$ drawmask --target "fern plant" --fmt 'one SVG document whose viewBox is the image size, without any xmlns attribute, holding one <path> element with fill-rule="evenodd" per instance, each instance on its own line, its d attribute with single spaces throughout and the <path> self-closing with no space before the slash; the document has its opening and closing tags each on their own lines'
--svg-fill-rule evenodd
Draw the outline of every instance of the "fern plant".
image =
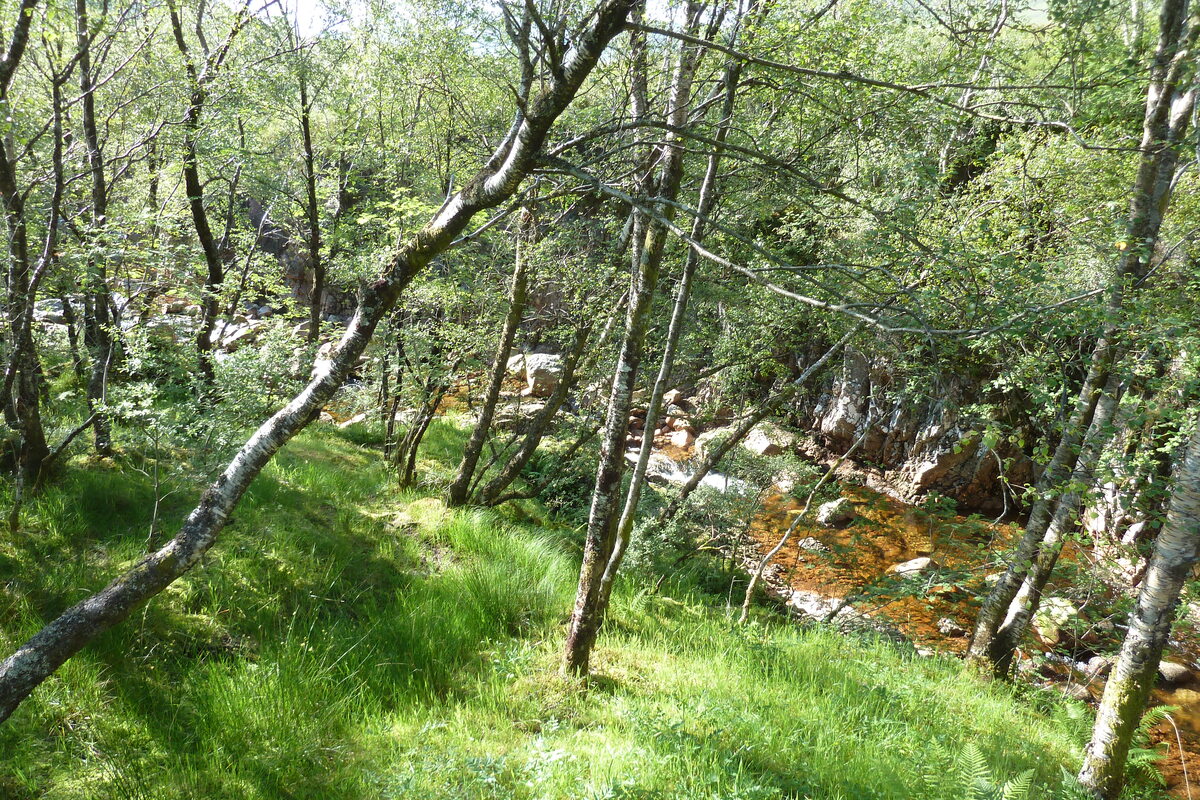
<svg viewBox="0 0 1200 800">
<path fill-rule="evenodd" d="M 1162 743 L 1154 744 L 1151 738 L 1151 731 L 1155 726 L 1168 719 L 1179 708 L 1174 706 L 1158 706 L 1149 709 L 1145 712 L 1132 738 L 1131 746 L 1126 763 L 1126 774 L 1130 781 L 1150 783 L 1158 785 L 1165 785 L 1165 781 L 1156 764 L 1166 756 L 1166 745 Z"/>
<path fill-rule="evenodd" d="M 956 769 L 965 800 L 1029 800 L 1033 787 L 1034 770 L 1027 770 L 1004 782 L 998 783 L 987 764 L 983 753 L 976 743 L 966 743 L 956 759 Z"/>
</svg>

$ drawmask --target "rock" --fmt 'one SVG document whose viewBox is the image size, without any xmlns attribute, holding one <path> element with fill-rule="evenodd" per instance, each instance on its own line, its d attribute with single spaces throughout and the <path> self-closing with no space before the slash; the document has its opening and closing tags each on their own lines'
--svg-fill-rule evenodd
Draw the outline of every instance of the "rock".
<svg viewBox="0 0 1200 800">
<path fill-rule="evenodd" d="M 856 516 L 853 505 L 848 498 L 840 498 L 821 505 L 816 512 L 816 520 L 825 527 L 844 527 L 854 520 Z"/>
<path fill-rule="evenodd" d="M 507 373 L 521 379 L 525 379 L 525 356 L 522 352 L 509 357 L 506 363 L 506 369 Z"/>
<path fill-rule="evenodd" d="M 1137 521 L 1130 525 L 1126 530 L 1122 538 L 1122 544 L 1127 545 L 1133 545 L 1145 534 L 1145 521 Z"/>
<path fill-rule="evenodd" d="M 1110 671 L 1114 663 L 1112 658 L 1101 655 L 1097 655 L 1086 661 L 1085 670 L 1090 679 L 1106 674 Z"/>
<path fill-rule="evenodd" d="M 813 537 L 806 537 L 795 543 L 798 549 L 810 552 L 825 553 L 831 552 L 830 547 Z"/>
<path fill-rule="evenodd" d="M 708 449 L 715 439 L 726 436 L 731 432 L 731 428 L 718 428 L 700 433 L 696 438 L 695 445 L 696 453 L 702 457 L 708 457 Z"/>
<path fill-rule="evenodd" d="M 360 423 L 365 422 L 368 416 L 368 412 L 361 412 L 338 424 L 338 429 L 344 429 Z"/>
<path fill-rule="evenodd" d="M 1059 597 L 1046 597 L 1042 601 L 1033 618 L 1032 624 L 1035 632 L 1042 641 L 1052 645 L 1058 643 L 1061 633 L 1061 628 L 1079 617 L 1079 611 L 1069 600 Z"/>
<path fill-rule="evenodd" d="M 673 432 L 670 436 L 670 442 L 674 447 L 685 448 L 691 446 L 695 438 L 691 432 L 685 429 L 681 429 Z"/>
<path fill-rule="evenodd" d="M 694 433 L 694 428 L 688 420 L 680 418 L 676 418 L 671 424 L 672 429 L 676 431 L 687 431 L 690 433 Z"/>
<path fill-rule="evenodd" d="M 1070 699 L 1078 701 L 1087 702 L 1091 700 L 1091 695 L 1086 686 L 1072 682 L 1061 687 L 1062 694 Z"/>
<path fill-rule="evenodd" d="M 918 557 L 908 561 L 894 565 L 887 570 L 888 573 L 899 575 L 914 575 L 937 569 L 938 566 L 931 557 Z"/>
<path fill-rule="evenodd" d="M 322 410 L 320 413 L 319 418 L 320 422 L 328 424 L 335 424 L 336 420 L 328 411 Z"/>
<path fill-rule="evenodd" d="M 744 448 L 758 455 L 764 456 L 779 455 L 795 446 L 796 436 L 769 421 L 762 421 L 752 428 L 742 442 Z"/>
<path fill-rule="evenodd" d="M 62 300 L 55 298 L 48 298 L 48 299 L 37 301 L 34 307 L 34 317 L 36 321 L 42 324 L 65 325 L 66 321 L 64 314 L 64 306 Z"/>
<path fill-rule="evenodd" d="M 1161 683 L 1166 686 L 1176 686 L 1187 682 L 1193 677 L 1193 671 L 1190 666 L 1177 662 L 1166 660 L 1161 660 L 1158 669 L 1158 675 Z"/>
<path fill-rule="evenodd" d="M 554 354 L 530 354 L 525 357 L 525 374 L 528 386 L 526 394 L 536 397 L 549 397 L 558 386 L 562 373 L 562 357 Z"/>
<path fill-rule="evenodd" d="M 291 335 L 296 338 L 306 338 L 311 330 L 311 319 L 306 319 L 294 325 L 291 330 Z"/>
<path fill-rule="evenodd" d="M 168 314 L 184 314 L 189 304 L 187 300 L 183 299 L 172 299 L 164 306 L 164 312 Z"/>
<path fill-rule="evenodd" d="M 187 316 L 197 317 L 201 315 L 202 311 L 202 307 L 198 304 L 189 304 L 183 309 L 183 314 Z"/>
<path fill-rule="evenodd" d="M 160 318 L 149 320 L 144 329 L 147 340 L 160 345 L 173 344 L 178 344 L 178 332 L 175 326 L 169 322 Z"/>
<path fill-rule="evenodd" d="M 943 617 L 937 621 L 936 626 L 940 633 L 945 636 L 950 637 L 959 638 L 967 636 L 968 632 L 964 627 L 948 617 Z"/>
<path fill-rule="evenodd" d="M 258 329 L 246 325 L 235 327 L 228 331 L 221 342 L 221 347 L 227 352 L 233 353 L 244 344 L 251 342 L 257 338 Z"/>
<path fill-rule="evenodd" d="M 662 402 L 664 408 L 668 408 L 673 405 L 677 404 L 682 395 L 682 394 L 677 388 L 672 390 L 668 391 L 663 395 Z"/>
</svg>

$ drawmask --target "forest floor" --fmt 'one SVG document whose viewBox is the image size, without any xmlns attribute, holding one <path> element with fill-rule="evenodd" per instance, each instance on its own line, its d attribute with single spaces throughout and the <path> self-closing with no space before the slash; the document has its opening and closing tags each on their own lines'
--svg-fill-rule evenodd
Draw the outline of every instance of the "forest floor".
<svg viewBox="0 0 1200 800">
<path fill-rule="evenodd" d="M 1061 780 L 1077 766 L 1091 724 L 1089 708 L 1054 691 L 981 681 L 950 656 L 923 657 L 883 640 L 796 624 L 763 607 L 739 627 L 727 563 L 696 557 L 663 580 L 633 569 L 621 581 L 594 659 L 595 677 L 588 686 L 559 677 L 556 667 L 577 574 L 581 537 L 575 524 L 549 518 L 539 505 L 525 502 L 498 513 L 447 509 L 435 498 L 464 438 L 461 429 L 439 420 L 428 435 L 421 465 L 430 487 L 397 492 L 369 436 L 320 424 L 294 441 L 255 482 L 233 522 L 204 564 L 66 665 L 0 727 L 0 799 L 175 798 L 697 798 L 763 800 L 770 798 L 962 798 L 982 795 L 981 781 L 1033 780 L 1035 797 L 1072 797 Z M 59 610 L 101 586 L 122 567 L 171 535 L 196 496 L 197 484 L 155 485 L 153 473 L 130 454 L 117 463 L 73 463 L 65 478 L 28 505 L 19 536 L 0 535 L 0 651 L 9 652 Z M 157 499 L 161 525 L 150 530 Z"/>
</svg>

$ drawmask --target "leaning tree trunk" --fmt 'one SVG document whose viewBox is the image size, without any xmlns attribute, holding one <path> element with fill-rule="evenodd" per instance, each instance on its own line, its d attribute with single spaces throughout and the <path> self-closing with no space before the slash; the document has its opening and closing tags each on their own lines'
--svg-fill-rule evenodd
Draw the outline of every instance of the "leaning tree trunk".
<svg viewBox="0 0 1200 800">
<path fill-rule="evenodd" d="M 1199 426 L 1192 437 L 1187 453 L 1174 472 L 1174 484 L 1166 524 L 1155 541 L 1154 552 L 1147 570 L 1120 654 L 1106 685 L 1097 714 L 1091 741 L 1087 748 L 1078 780 L 1100 800 L 1115 800 L 1123 788 L 1126 761 L 1132 738 L 1154 684 L 1162 653 L 1170 633 L 1181 591 L 1200 555 L 1200 430 Z"/>
<path fill-rule="evenodd" d="M 492 479 L 474 492 L 473 501 L 476 505 L 493 506 L 505 501 L 507 489 L 517 478 L 531 460 L 555 415 L 565 402 L 572 386 L 588 341 L 591 328 L 586 322 L 581 322 L 576 331 L 575 337 L 563 365 L 563 370 L 558 384 L 544 406 L 530 421 L 524 431 L 520 444 L 515 452 L 510 455 Z"/>
<path fill-rule="evenodd" d="M 526 306 L 528 283 L 528 256 L 521 244 L 523 232 L 534 225 L 529 209 L 523 209 L 518 225 L 514 267 L 509 294 L 509 306 L 501 331 L 479 415 L 466 445 L 455 476 L 446 491 L 446 501 L 449 506 L 459 506 L 467 501 L 472 480 L 491 427 L 507 368 L 507 361 Z"/>
<path fill-rule="evenodd" d="M 1091 358 L 1088 374 L 1051 462 L 1038 482 L 1038 496 L 1023 535 L 1005 571 L 982 605 L 968 650 L 968 659 L 979 667 L 997 672 L 997 664 L 993 656 L 997 633 L 1032 564 L 1038 559 L 1056 504 L 1052 497 L 1076 466 L 1084 432 L 1091 423 L 1102 386 L 1107 382 L 1125 309 L 1127 291 L 1148 274 L 1173 186 L 1180 148 L 1195 102 L 1196 90 L 1191 84 L 1197 26 L 1188 20 L 1188 0 L 1164 0 L 1160 18 L 1160 39 L 1150 71 L 1138 170 L 1132 189 L 1125 250 L 1113 273 L 1106 305 L 1106 321 Z"/>
<path fill-rule="evenodd" d="M 641 223 L 635 223 L 634 273 L 624 338 L 615 369 L 589 518 L 577 594 L 566 639 L 563 666 L 563 674 L 585 676 L 589 673 L 590 655 L 607 607 L 602 579 L 617 546 L 617 526 L 630 411 L 647 327 L 665 247 L 667 227 L 645 217 Z M 694 47 L 683 47 L 673 78 L 667 118 L 674 127 L 685 123 L 692 84 L 700 53 Z M 673 137 L 662 144 L 662 164 L 657 193 L 664 206 L 675 200 L 682 177 L 684 150 Z M 644 37 L 637 36 L 638 47 L 634 59 L 634 119 L 642 118 L 646 113 Z M 688 3 L 689 25 L 694 27 L 699 12 L 695 4 Z M 666 206 L 663 212 L 670 218 L 674 207 Z M 644 238 L 639 242 L 639 230 L 644 230 Z"/>
<path fill-rule="evenodd" d="M 524 101 L 520 119 L 482 170 L 445 204 L 432 220 L 406 240 L 391 257 L 385 271 L 364 290 L 361 303 L 330 359 L 316 364 L 311 382 L 251 436 L 218 478 L 208 487 L 174 539 L 143 559 L 102 590 L 65 610 L 0 664 L 0 722 L 6 720 L 29 693 L 90 642 L 128 617 L 132 612 L 190 570 L 214 544 L 250 484 L 280 448 L 308 424 L 343 383 L 380 322 L 412 279 L 437 255 L 448 248 L 479 210 L 494 207 L 512 196 L 532 166 L 554 121 L 566 109 L 610 42 L 624 27 L 634 0 L 602 0 L 592 17 L 591 26 L 581 33 L 538 97 Z"/>
<path fill-rule="evenodd" d="M 643 437 L 616 531 L 616 541 L 600 581 L 600 604 L 607 608 L 616 575 L 630 541 L 647 469 L 654 444 L 653 431 L 656 427 L 663 399 L 671 380 L 676 349 L 682 333 L 693 277 L 700 257 L 696 249 L 689 247 L 680 277 L 659 370 L 648 402 Z M 730 59 L 723 76 L 724 95 L 717 129 L 714 136 L 714 150 L 709 154 L 699 193 L 695 218 L 691 230 L 691 240 L 702 244 L 706 231 L 706 222 L 716 202 L 716 183 L 724 144 L 730 129 L 742 67 L 739 61 Z"/>
<path fill-rule="evenodd" d="M 1058 501 L 1036 557 L 1016 594 L 1010 603 L 1003 620 L 990 644 L 989 653 L 996 675 L 1006 676 L 1010 671 L 1017 648 L 1023 640 L 1038 609 L 1043 591 L 1051 576 L 1062 549 L 1064 536 L 1077 522 L 1086 488 L 1094 483 L 1095 472 L 1111 432 L 1111 426 L 1117 410 L 1122 386 L 1122 378 L 1114 372 L 1103 390 L 1074 471 L 1068 482 L 1069 489 Z"/>
</svg>

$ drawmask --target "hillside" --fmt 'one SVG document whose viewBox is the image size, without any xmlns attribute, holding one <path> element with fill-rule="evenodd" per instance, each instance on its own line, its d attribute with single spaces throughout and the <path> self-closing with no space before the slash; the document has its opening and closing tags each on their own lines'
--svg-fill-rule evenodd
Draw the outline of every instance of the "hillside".
<svg viewBox="0 0 1200 800">
<path fill-rule="evenodd" d="M 794 624 L 765 607 L 743 628 L 717 588 L 729 581 L 728 566 L 708 557 L 658 581 L 644 575 L 621 582 L 590 686 L 559 678 L 558 659 L 580 545 L 578 534 L 531 503 L 505 514 L 447 509 L 427 491 L 396 492 L 361 426 L 356 436 L 322 425 L 295 440 L 252 487 L 222 549 L 123 627 L 106 635 L 49 681 L 0 732 L 0 796 L 7 798 L 456 798 L 961 798 L 971 796 L 972 757 L 979 752 L 996 783 L 1033 773 L 1034 797 L 1050 797 L 1077 760 L 1091 720 L 1087 708 L 1051 693 L 979 680 L 953 658 L 924 658 L 891 644 Z M 28 538 L 0 553 L 4 649 L 11 649 L 57 607 L 94 589 L 116 567 L 146 551 L 152 478 L 109 465 L 76 464 L 69 478 L 28 508 Z M 429 435 L 425 456 L 450 464 L 462 430 L 441 422 Z M 162 526 L 169 531 L 189 504 L 195 487 L 178 486 L 162 510 Z"/>
</svg>

